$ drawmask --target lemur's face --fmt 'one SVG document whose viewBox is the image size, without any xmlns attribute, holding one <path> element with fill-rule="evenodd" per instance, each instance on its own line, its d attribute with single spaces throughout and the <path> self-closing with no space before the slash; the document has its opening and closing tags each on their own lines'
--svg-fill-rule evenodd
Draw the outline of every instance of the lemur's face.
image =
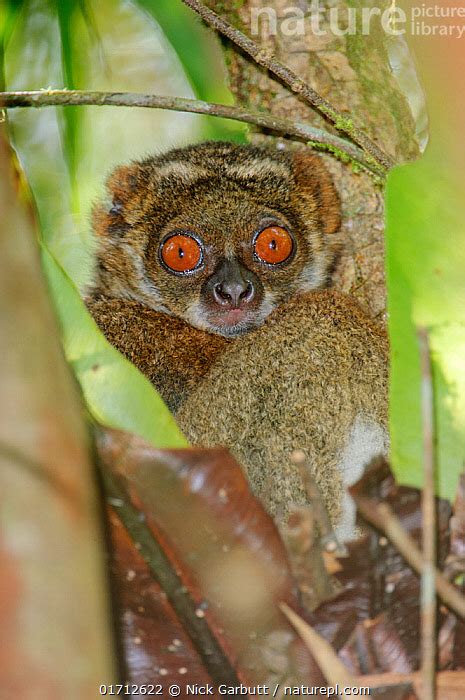
<svg viewBox="0 0 465 700">
<path fill-rule="evenodd" d="M 189 301 L 182 306 L 181 314 L 191 325 L 228 336 L 237 335 L 260 325 L 282 296 L 281 288 L 286 277 L 285 266 L 291 265 L 297 251 L 296 239 L 290 231 L 291 226 L 275 213 L 250 211 L 248 230 L 236 231 L 225 215 L 222 224 L 229 229 L 229 233 L 212 230 L 189 217 L 185 224 L 182 215 L 159 240 L 156 256 L 160 274 L 153 270 L 154 277 L 170 299 L 175 295 L 174 312 L 179 306 L 179 301 Z M 247 206 L 243 204 L 241 214 L 245 213 Z M 235 217 L 236 213 L 232 211 L 229 216 Z M 274 280 L 274 276 L 282 278 Z"/>
<path fill-rule="evenodd" d="M 306 156 L 308 172 L 304 173 L 299 160 L 287 154 L 228 144 L 211 143 L 178 150 L 161 157 L 118 169 L 109 182 L 111 202 L 96 209 L 94 216 L 96 230 L 102 237 L 98 289 L 108 294 L 133 298 L 156 310 L 181 317 L 195 327 L 226 336 L 235 336 L 260 326 L 275 307 L 294 294 L 324 286 L 333 256 L 330 245 L 324 238 L 324 231 L 337 228 L 338 201 L 327 174 L 320 162 L 312 156 Z"/>
</svg>

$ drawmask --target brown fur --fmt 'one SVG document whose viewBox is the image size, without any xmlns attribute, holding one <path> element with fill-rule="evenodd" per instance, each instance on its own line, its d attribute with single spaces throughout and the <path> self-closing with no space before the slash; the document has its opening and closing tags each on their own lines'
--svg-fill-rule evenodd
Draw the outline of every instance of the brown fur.
<svg viewBox="0 0 465 700">
<path fill-rule="evenodd" d="M 88 308 L 110 343 L 123 353 L 154 385 L 171 410 L 174 412 L 205 376 L 212 364 L 231 342 L 222 336 L 209 334 L 195 328 L 176 318 L 147 308 L 133 301 L 119 299 L 103 298 L 88 300 Z"/>
<path fill-rule="evenodd" d="M 245 467 L 252 487 L 273 514 L 284 514 L 292 503 L 305 501 L 300 478 L 288 458 L 293 449 L 303 449 L 307 454 L 311 468 L 320 486 L 333 521 L 338 521 L 341 497 L 341 479 L 337 467 L 346 439 L 358 415 L 385 428 L 387 423 L 388 346 L 385 333 L 348 297 L 330 290 L 297 296 L 277 309 L 262 327 L 238 339 L 217 361 L 200 385 L 183 404 L 177 415 L 178 424 L 193 443 L 207 446 L 227 445 Z"/>
</svg>

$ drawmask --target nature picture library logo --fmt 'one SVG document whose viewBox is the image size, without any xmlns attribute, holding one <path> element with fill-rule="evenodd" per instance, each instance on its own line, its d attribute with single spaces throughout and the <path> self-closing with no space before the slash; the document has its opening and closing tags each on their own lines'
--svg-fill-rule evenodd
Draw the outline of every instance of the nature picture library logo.
<svg viewBox="0 0 465 700">
<path fill-rule="evenodd" d="M 264 38 L 280 33 L 285 36 L 302 36 L 310 33 L 316 36 L 326 36 L 330 34 L 340 36 L 360 34 L 369 35 L 375 26 L 381 26 L 385 33 L 392 36 L 399 36 L 407 34 L 414 36 L 434 36 L 449 37 L 461 39 L 465 37 L 465 5 L 429 4 L 425 3 L 413 4 L 405 9 L 399 6 L 395 0 L 388 6 L 363 6 L 361 2 L 358 7 L 329 7 L 321 0 L 311 0 L 305 8 L 290 5 L 279 12 L 273 7 L 251 8 L 251 34 Z"/>
</svg>

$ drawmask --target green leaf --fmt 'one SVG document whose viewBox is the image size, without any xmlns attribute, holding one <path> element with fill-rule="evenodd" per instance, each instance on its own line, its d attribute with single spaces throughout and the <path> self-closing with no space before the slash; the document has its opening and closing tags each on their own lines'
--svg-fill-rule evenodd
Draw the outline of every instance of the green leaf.
<svg viewBox="0 0 465 700">
<path fill-rule="evenodd" d="M 437 459 L 438 493 L 451 499 L 455 495 L 458 477 L 465 463 L 465 236 L 462 183 L 447 160 L 444 142 L 434 132 L 432 142 L 419 162 L 398 168 L 389 176 L 387 190 L 387 256 L 389 327 L 392 351 L 391 378 L 391 420 L 392 460 L 395 471 L 402 480 L 415 485 L 422 484 L 422 434 L 420 400 L 421 381 L 416 327 L 423 326 L 429 328 L 433 363 L 437 441 Z"/>
<path fill-rule="evenodd" d="M 63 143 L 63 150 L 67 163 L 71 187 L 71 209 L 74 214 L 79 214 L 80 209 L 79 198 L 79 190 L 77 180 L 78 158 L 78 138 L 81 126 L 80 121 L 83 112 L 77 107 L 70 107 L 59 111 L 59 124 L 61 131 Z M 80 5 L 74 0 L 61 0 L 56 4 L 61 44 L 61 58 L 64 87 L 71 90 L 77 89 L 74 73 L 74 60 L 75 50 L 74 45 L 75 37 L 73 33 L 73 20 L 75 13 L 80 10 Z"/>
<path fill-rule="evenodd" d="M 23 3 L 19 0 L 5 0 L 0 5 L 0 87 L 1 91 L 5 91 L 5 51 L 18 15 L 21 11 Z"/>
<path fill-rule="evenodd" d="M 189 446 L 187 441 L 179 429 L 172 415 L 160 397 L 146 378 L 106 340 L 87 311 L 74 285 L 47 250 L 42 248 L 42 259 L 45 272 L 62 331 L 62 339 L 66 357 L 73 369 L 80 384 L 88 410 L 96 421 L 106 426 L 138 434 L 158 448 L 176 448 Z"/>
<path fill-rule="evenodd" d="M 176 52 L 197 98 L 205 101 L 226 104 L 233 104 L 234 100 L 227 86 L 227 75 L 219 39 L 212 30 L 204 26 L 195 14 L 180 2 L 173 2 L 173 0 L 137 0 L 138 5 L 146 10 L 159 24 L 168 40 Z M 247 126 L 229 120 L 207 117 L 204 124 L 205 138 L 246 142 Z"/>
</svg>

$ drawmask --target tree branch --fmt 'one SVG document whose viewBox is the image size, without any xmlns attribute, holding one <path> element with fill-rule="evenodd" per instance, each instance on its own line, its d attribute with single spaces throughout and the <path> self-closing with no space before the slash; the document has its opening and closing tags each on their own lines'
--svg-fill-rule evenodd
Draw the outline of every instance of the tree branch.
<svg viewBox="0 0 465 700">
<path fill-rule="evenodd" d="M 352 118 L 340 112 L 288 67 L 276 59 L 272 52 L 262 48 L 254 41 L 206 6 L 199 0 L 181 0 L 184 4 L 194 11 L 208 24 L 214 29 L 224 35 L 249 56 L 259 65 L 273 73 L 279 80 L 311 106 L 324 116 L 340 131 L 347 135 L 365 151 L 372 160 L 386 170 L 390 169 L 394 164 L 393 160 L 381 149 L 360 129 L 353 122 Z"/>
<path fill-rule="evenodd" d="M 382 179 L 386 173 L 385 168 L 380 166 L 355 145 L 344 139 L 306 124 L 276 117 L 270 114 L 255 113 L 236 107 L 177 97 L 132 93 L 81 91 L 74 91 L 66 90 L 49 90 L 10 92 L 0 93 L 0 109 L 4 108 L 62 106 L 86 105 L 91 106 L 122 106 L 152 108 L 200 114 L 225 118 L 255 125 L 282 135 L 288 135 L 304 141 L 309 145 L 321 151 L 326 151 L 342 160 L 355 163 Z"/>
</svg>

